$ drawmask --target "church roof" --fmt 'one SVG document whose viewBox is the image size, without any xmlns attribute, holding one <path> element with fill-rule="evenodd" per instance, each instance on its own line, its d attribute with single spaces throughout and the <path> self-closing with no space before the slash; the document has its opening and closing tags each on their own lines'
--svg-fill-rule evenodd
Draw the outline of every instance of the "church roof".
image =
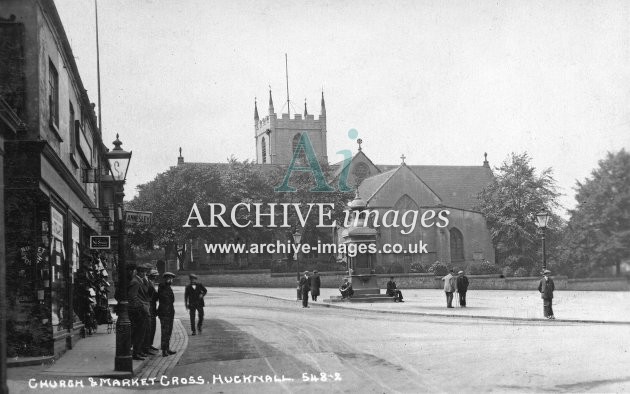
<svg viewBox="0 0 630 394">
<path fill-rule="evenodd" d="M 380 189 L 394 174 L 397 171 L 398 167 L 389 170 L 364 179 L 359 186 L 359 195 L 368 202 Z"/>
<path fill-rule="evenodd" d="M 453 166 L 431 165 L 405 165 L 419 178 L 440 198 L 444 206 L 469 210 L 473 210 L 478 203 L 478 194 L 489 184 L 493 181 L 494 176 L 489 166 Z M 368 202 L 378 191 L 394 174 L 400 167 L 400 165 L 381 165 L 375 165 L 381 172 L 363 180 L 359 187 L 360 196 Z M 229 166 L 229 163 L 210 163 L 186 162 L 180 164 L 202 167 L 214 167 L 220 170 L 222 166 Z M 269 173 L 287 168 L 287 165 L 273 164 L 254 164 Z M 343 162 L 331 165 L 334 175 L 338 176 L 341 171 Z"/>
<path fill-rule="evenodd" d="M 494 177 L 490 168 L 483 166 L 451 166 L 429 165 L 408 165 L 409 168 L 421 179 L 440 197 L 443 205 L 470 210 L 474 209 L 478 202 L 478 194 L 489 184 L 493 181 Z M 377 165 L 382 171 L 395 170 L 399 166 L 389 165 Z"/>
</svg>

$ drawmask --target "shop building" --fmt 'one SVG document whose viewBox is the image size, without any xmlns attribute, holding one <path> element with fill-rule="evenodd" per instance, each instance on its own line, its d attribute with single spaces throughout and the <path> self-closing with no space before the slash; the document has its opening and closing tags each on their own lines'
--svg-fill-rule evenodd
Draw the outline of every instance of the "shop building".
<svg viewBox="0 0 630 394">
<path fill-rule="evenodd" d="M 89 255 L 89 237 L 110 230 L 110 223 L 103 196 L 106 192 L 99 182 L 101 173 L 106 173 L 105 147 L 98 129 L 94 108 L 82 83 L 70 45 L 53 0 L 3 0 L 0 10 L 0 47 L 3 52 L 0 57 L 0 96 L 23 122 L 23 126 L 5 140 L 4 149 L 5 254 L 6 258 L 8 317 L 7 322 L 8 356 L 36 356 L 57 355 L 72 347 L 82 334 L 83 324 L 75 309 L 75 284 L 82 259 Z"/>
</svg>

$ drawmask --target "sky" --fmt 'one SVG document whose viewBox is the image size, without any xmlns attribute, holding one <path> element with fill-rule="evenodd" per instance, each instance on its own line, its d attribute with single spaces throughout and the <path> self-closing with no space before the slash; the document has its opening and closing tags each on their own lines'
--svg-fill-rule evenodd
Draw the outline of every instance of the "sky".
<svg viewBox="0 0 630 394">
<path fill-rule="evenodd" d="M 484 151 L 492 167 L 499 166 L 511 152 L 528 152 L 537 170 L 552 167 L 561 193 L 560 205 L 573 209 L 576 180 L 585 180 L 607 152 L 630 148 L 630 1 L 469 1 L 343 0 L 339 1 L 261 0 L 100 0 L 98 4 L 102 101 L 103 139 L 108 147 L 119 132 L 124 149 L 133 151 L 126 188 L 127 199 L 133 196 L 136 185 L 146 183 L 176 164 L 180 146 L 187 162 L 224 162 L 232 155 L 239 159 L 255 159 L 254 126 L 254 98 L 258 98 L 260 116 L 267 115 L 268 89 L 272 88 L 276 112 L 286 107 L 285 52 L 288 56 L 289 87 L 292 107 L 302 113 L 305 98 L 310 112 L 319 115 L 321 89 L 326 97 L 329 160 L 334 163 L 344 158 L 336 151 L 358 148 L 346 133 L 353 128 L 358 131 L 364 152 L 377 164 L 399 164 L 402 153 L 411 165 L 482 165 Z M 90 99 L 97 102 L 97 88 L 94 1 L 85 0 L 55 0 Z"/>
</svg>

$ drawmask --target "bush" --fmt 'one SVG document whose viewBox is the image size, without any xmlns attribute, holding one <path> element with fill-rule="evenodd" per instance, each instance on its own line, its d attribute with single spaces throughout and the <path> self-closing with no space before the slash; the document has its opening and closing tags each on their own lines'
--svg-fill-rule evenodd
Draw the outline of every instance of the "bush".
<svg viewBox="0 0 630 394">
<path fill-rule="evenodd" d="M 419 262 L 415 262 L 410 265 L 410 272 L 413 273 L 422 273 L 426 272 L 425 267 Z"/>
<path fill-rule="evenodd" d="M 488 261 L 484 261 L 480 263 L 472 266 L 470 270 L 472 275 L 480 275 L 497 274 L 501 273 L 500 268 L 495 264 Z"/>
<path fill-rule="evenodd" d="M 385 274 L 386 272 L 383 266 L 379 265 L 377 265 L 374 270 L 375 274 Z"/>
<path fill-rule="evenodd" d="M 522 267 L 520 267 L 514 272 L 513 276 L 516 277 L 526 277 L 528 276 L 528 272 L 526 268 Z"/>
<path fill-rule="evenodd" d="M 534 277 L 536 276 L 540 276 L 542 273 L 542 269 L 541 267 L 533 266 L 530 272 L 530 276 Z"/>
<path fill-rule="evenodd" d="M 432 273 L 437 276 L 443 276 L 447 274 L 449 270 L 449 266 L 445 264 L 438 261 L 436 261 L 428 268 L 428 272 Z"/>
<path fill-rule="evenodd" d="M 395 263 L 390 266 L 389 271 L 390 274 L 397 274 L 404 273 L 404 269 L 401 264 Z"/>
<path fill-rule="evenodd" d="M 502 272 L 504 277 L 510 277 L 514 276 L 514 270 L 509 266 L 505 266 L 507 267 L 504 267 Z"/>
</svg>

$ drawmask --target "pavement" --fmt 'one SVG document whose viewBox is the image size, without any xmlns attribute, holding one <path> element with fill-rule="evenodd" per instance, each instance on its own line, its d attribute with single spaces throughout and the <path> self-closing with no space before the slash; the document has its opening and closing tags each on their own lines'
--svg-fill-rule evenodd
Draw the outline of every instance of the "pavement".
<svg viewBox="0 0 630 394">
<path fill-rule="evenodd" d="M 542 299 L 537 291 L 477 290 L 467 292 L 467 308 L 458 307 L 457 294 L 455 294 L 453 304 L 456 308 L 446 309 L 446 299 L 443 291 L 436 289 L 401 289 L 405 303 L 353 303 L 349 302 L 329 303 L 324 301 L 340 294 L 337 289 L 323 288 L 317 302 L 309 301 L 309 306 L 355 309 L 383 313 L 412 314 L 431 316 L 444 316 L 499 320 L 547 321 L 543 316 Z M 557 321 L 614 324 L 630 324 L 630 292 L 572 291 L 556 291 L 554 295 L 553 308 Z M 277 288 L 230 288 L 230 290 L 288 301 L 298 302 L 295 289 Z"/>
<path fill-rule="evenodd" d="M 160 376 L 177 364 L 188 344 L 188 336 L 180 320 L 175 318 L 170 348 L 178 353 L 168 357 L 162 357 L 161 352 L 142 361 L 133 361 L 133 373 L 114 371 L 114 365 L 116 342 L 116 331 L 107 333 L 107 325 L 100 325 L 95 334 L 82 339 L 76 343 L 73 349 L 67 351 L 58 359 L 52 362 L 45 362 L 38 365 L 28 365 L 8 369 L 8 384 L 11 392 L 21 392 L 27 388 L 23 382 L 31 378 L 46 380 L 81 380 L 89 386 L 89 381 L 81 378 L 105 378 L 122 379 L 134 377 L 139 378 L 145 377 L 149 375 Z M 160 338 L 160 320 L 157 318 L 156 333 L 154 339 L 154 346 L 159 348 Z"/>
</svg>

